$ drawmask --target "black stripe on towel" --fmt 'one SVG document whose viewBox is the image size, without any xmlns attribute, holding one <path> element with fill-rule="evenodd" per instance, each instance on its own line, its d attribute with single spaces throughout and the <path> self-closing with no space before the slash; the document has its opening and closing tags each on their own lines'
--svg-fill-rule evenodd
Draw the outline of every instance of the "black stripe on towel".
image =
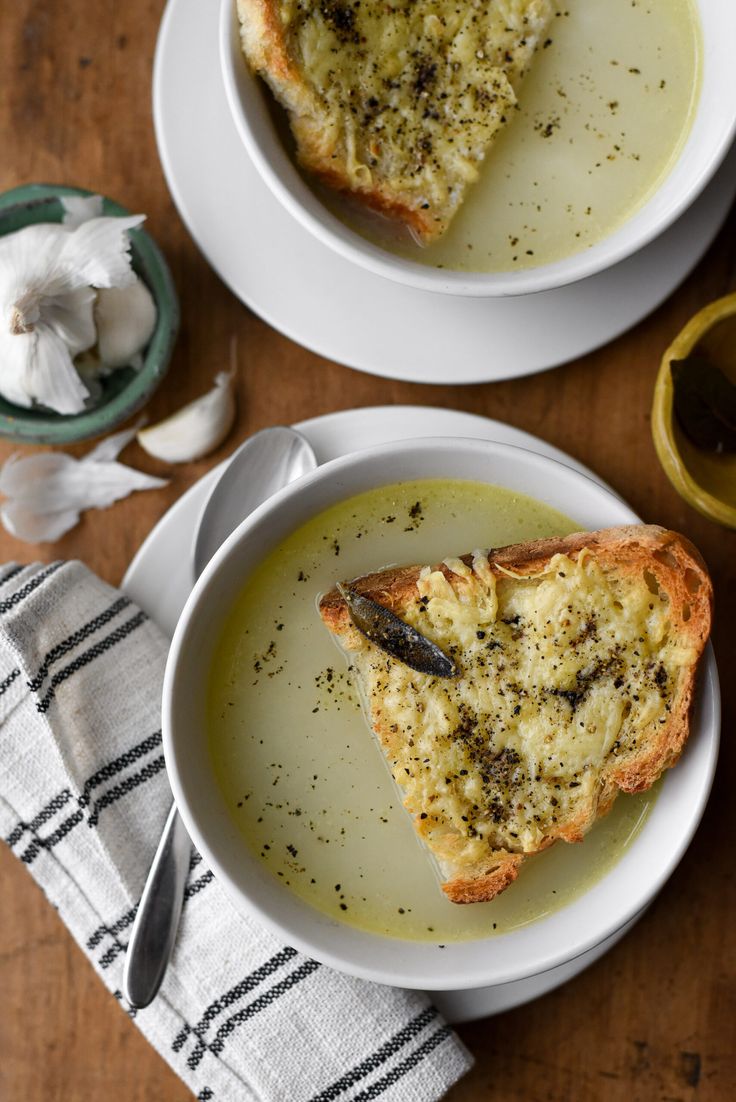
<svg viewBox="0 0 736 1102">
<path fill-rule="evenodd" d="M 45 838 L 35 838 L 20 856 L 21 861 L 27 864 L 31 864 L 42 850 L 50 850 L 66 837 L 71 830 L 83 820 L 84 812 L 80 808 L 63 821 L 53 833 Z"/>
<path fill-rule="evenodd" d="M 28 583 L 10 597 L 0 602 L 0 615 L 8 612 L 27 597 L 40 586 L 43 582 L 60 568 L 64 564 L 61 560 L 53 563 L 44 570 L 35 575 Z"/>
<path fill-rule="evenodd" d="M 192 897 L 197 894 L 214 880 L 214 875 L 210 869 L 196 880 L 186 886 L 184 893 L 184 900 L 185 902 Z"/>
<path fill-rule="evenodd" d="M 41 664 L 35 677 L 30 680 L 28 684 L 29 689 L 34 692 L 38 691 L 46 678 L 50 668 L 55 662 L 69 652 L 131 604 L 130 598 L 124 596 L 117 599 L 110 607 L 88 622 L 50 650 Z"/>
<path fill-rule="evenodd" d="M 124 943 L 116 939 L 113 943 L 101 956 L 99 961 L 99 965 L 102 970 L 107 969 L 114 961 L 120 953 L 124 952 L 127 948 L 128 942 Z"/>
<path fill-rule="evenodd" d="M 90 827 L 96 826 L 99 820 L 100 813 L 119 799 L 128 794 L 140 785 L 144 783 L 163 770 L 165 764 L 163 754 L 146 764 L 138 773 L 132 775 L 105 792 L 93 805 L 88 821 Z"/>
<path fill-rule="evenodd" d="M 20 858 L 26 863 L 31 863 L 42 849 L 51 849 L 75 826 L 83 820 L 83 810 L 89 803 L 89 793 L 94 789 L 159 745 L 161 741 L 161 732 L 157 731 L 129 750 L 100 769 L 85 782 L 82 794 L 77 800 L 80 810 L 65 820 L 53 834 L 44 839 L 36 837 Z M 89 820 L 89 826 L 96 826 L 101 811 L 161 771 L 165 765 L 162 754 L 137 773 L 106 792 L 94 804 Z M 30 823 L 19 822 L 5 841 L 11 846 L 16 845 L 26 830 L 34 833 L 58 811 L 73 798 L 70 789 L 64 789 L 51 800 Z"/>
<path fill-rule="evenodd" d="M 139 611 L 136 615 L 114 630 L 107 636 L 77 657 L 67 666 L 62 669 L 52 677 L 50 687 L 43 698 L 37 702 L 37 710 L 43 714 L 47 711 L 55 696 L 56 690 L 59 686 L 76 672 L 83 668 L 119 643 L 145 622 L 148 618 L 144 612 Z"/>
<path fill-rule="evenodd" d="M 202 1035 L 220 1013 L 236 1002 L 279 968 L 297 955 L 296 950 L 290 947 L 285 947 L 236 984 L 208 1006 L 199 1022 L 192 1030 L 200 1039 L 200 1044 L 204 1044 Z M 176 1037 L 172 1046 L 173 1050 L 178 1052 L 182 1047 L 189 1033 L 189 1029 L 183 1029 Z"/>
<path fill-rule="evenodd" d="M 0 578 L 0 586 L 4 585 L 18 575 L 23 570 L 27 568 L 26 564 L 17 564 L 10 568 L 5 575 Z"/>
<path fill-rule="evenodd" d="M 60 791 L 29 823 L 20 821 L 6 838 L 7 843 L 11 848 L 18 842 L 26 831 L 35 832 L 49 820 L 52 816 L 72 799 L 72 792 L 66 788 Z"/>
<path fill-rule="evenodd" d="M 435 1007 L 429 1006 L 383 1044 L 370 1056 L 313 1098 L 311 1102 L 331 1102 L 346 1090 L 376 1070 L 401 1048 L 420 1033 L 438 1014 Z"/>
<path fill-rule="evenodd" d="M 20 675 L 21 671 L 18 667 L 12 670 L 0 684 L 0 696 L 4 695 L 7 690 Z"/>
<path fill-rule="evenodd" d="M 79 799 L 80 806 L 88 806 L 90 802 L 90 793 L 101 784 L 110 779 L 125 768 L 134 763 L 161 744 L 162 740 L 162 732 L 158 730 L 96 771 L 85 783 Z"/>
<path fill-rule="evenodd" d="M 214 1055 L 219 1056 L 223 1050 L 227 1039 L 237 1027 L 274 1003 L 291 989 L 319 968 L 319 963 L 313 960 L 307 960 L 290 974 L 251 1003 L 234 1014 L 221 1025 L 208 1048 Z M 187 1059 L 188 1066 L 192 1069 L 197 1067 L 205 1051 L 204 1046 L 198 1046 Z"/>
<path fill-rule="evenodd" d="M 115 936 L 131 925 L 135 917 L 137 910 L 137 903 L 122 916 L 110 925 L 103 924 L 98 927 L 87 940 L 86 945 L 90 951 L 94 950 L 106 936 Z"/>
<path fill-rule="evenodd" d="M 451 1028 L 445 1025 L 432 1034 L 428 1039 L 400 1063 L 396 1065 L 381 1079 L 372 1084 L 363 1091 L 353 1097 L 352 1102 L 369 1102 L 378 1097 L 386 1090 L 419 1064 L 451 1034 Z"/>
<path fill-rule="evenodd" d="M 98 964 L 102 970 L 107 969 L 119 955 L 127 950 L 128 942 L 123 942 L 116 936 L 132 923 L 137 912 L 138 905 L 136 904 L 115 922 L 108 926 L 100 926 L 87 941 L 87 947 L 91 950 L 97 947 L 102 939 L 108 936 L 113 938 L 112 944 L 101 954 Z"/>
</svg>

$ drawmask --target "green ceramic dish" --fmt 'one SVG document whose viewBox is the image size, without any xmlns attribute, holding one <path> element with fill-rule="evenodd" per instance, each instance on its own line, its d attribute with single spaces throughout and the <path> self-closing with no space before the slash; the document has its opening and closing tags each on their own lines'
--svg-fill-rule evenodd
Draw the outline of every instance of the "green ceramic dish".
<svg viewBox="0 0 736 1102">
<path fill-rule="evenodd" d="M 179 304 L 168 266 L 160 250 L 145 230 L 138 228 L 130 232 L 133 267 L 152 293 L 157 307 L 156 327 L 144 354 L 142 369 L 121 368 L 102 380 L 102 396 L 94 406 L 80 414 L 62 415 L 41 408 L 26 409 L 13 405 L 0 397 L 0 436 L 22 443 L 64 445 L 103 435 L 113 429 L 141 408 L 158 386 L 167 371 L 179 324 Z M 29 184 L 0 195 L 0 237 L 30 224 L 61 221 L 64 212 L 59 196 L 87 196 L 95 193 L 80 188 L 37 184 Z M 112 200 L 103 198 L 104 215 L 125 215 L 130 213 Z"/>
</svg>

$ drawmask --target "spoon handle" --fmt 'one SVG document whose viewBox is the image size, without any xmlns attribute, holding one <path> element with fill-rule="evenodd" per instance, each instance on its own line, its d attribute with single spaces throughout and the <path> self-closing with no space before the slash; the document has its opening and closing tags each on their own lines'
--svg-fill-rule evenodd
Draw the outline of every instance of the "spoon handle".
<svg viewBox="0 0 736 1102">
<path fill-rule="evenodd" d="M 142 1008 L 150 1004 L 160 987 L 173 948 L 183 902 L 184 889 L 190 865 L 191 841 L 173 802 L 160 841 L 151 865 L 132 929 L 126 955 L 123 979 L 123 994 L 133 1008 Z"/>
</svg>

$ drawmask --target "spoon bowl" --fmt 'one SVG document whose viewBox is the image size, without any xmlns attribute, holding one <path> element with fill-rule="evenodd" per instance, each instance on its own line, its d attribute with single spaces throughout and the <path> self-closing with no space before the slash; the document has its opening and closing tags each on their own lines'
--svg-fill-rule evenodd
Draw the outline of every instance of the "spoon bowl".
<svg viewBox="0 0 736 1102">
<path fill-rule="evenodd" d="M 312 448 L 304 436 L 294 429 L 286 426 L 274 426 L 260 431 L 249 438 L 234 452 L 206 499 L 199 518 L 193 548 L 193 572 L 195 581 L 217 550 L 243 519 L 265 500 L 282 487 L 316 468 L 317 461 Z"/>
</svg>

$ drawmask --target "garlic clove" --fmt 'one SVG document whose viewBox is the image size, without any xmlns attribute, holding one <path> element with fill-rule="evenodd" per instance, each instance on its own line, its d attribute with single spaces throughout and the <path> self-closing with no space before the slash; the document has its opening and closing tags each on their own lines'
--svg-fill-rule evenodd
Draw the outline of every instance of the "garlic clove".
<svg viewBox="0 0 736 1102">
<path fill-rule="evenodd" d="M 38 322 L 29 333 L 11 334 L 0 329 L 0 390 L 6 399 L 21 407 L 29 408 L 35 402 L 65 415 L 82 412 L 89 393 L 74 367 L 67 344 L 44 322 Z"/>
<path fill-rule="evenodd" d="M 123 287 L 104 288 L 99 290 L 94 308 L 94 321 L 96 325 L 99 358 L 106 367 L 115 368 L 128 365 L 147 344 L 155 328 L 157 313 L 153 298 L 148 287 L 137 277 L 135 282 Z"/>
<path fill-rule="evenodd" d="M 84 222 L 97 217 L 101 217 L 103 213 L 103 200 L 101 195 L 81 196 L 70 195 L 59 197 L 64 213 L 61 223 L 69 229 L 75 229 Z"/>
<path fill-rule="evenodd" d="M 213 387 L 209 392 L 185 406 L 177 412 L 157 424 L 138 432 L 138 442 L 150 455 L 170 463 L 188 462 L 201 458 L 215 449 L 225 438 L 232 427 L 236 412 L 234 389 L 234 371 L 218 373 Z"/>
<path fill-rule="evenodd" d="M 8 531 L 19 538 L 34 543 L 56 540 L 78 522 L 82 511 L 89 508 L 104 508 L 135 491 L 159 488 L 167 484 L 166 480 L 153 477 L 117 462 L 115 457 L 137 432 L 137 425 L 102 441 L 80 460 L 63 453 L 49 451 L 27 456 L 10 456 L 0 471 L 0 490 L 7 498 L 0 508 L 0 518 Z"/>
</svg>

